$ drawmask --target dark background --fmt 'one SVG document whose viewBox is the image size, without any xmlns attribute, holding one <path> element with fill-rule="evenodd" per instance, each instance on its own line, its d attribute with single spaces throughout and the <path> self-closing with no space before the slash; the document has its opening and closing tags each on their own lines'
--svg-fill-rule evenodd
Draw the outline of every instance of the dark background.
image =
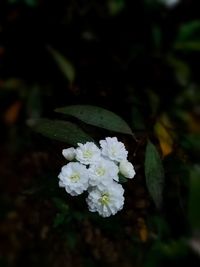
<svg viewBox="0 0 200 267">
<path fill-rule="evenodd" d="M 72 0 L 66 1 L 56 0 L 0 0 L 0 7 L 0 145 L 0 266 L 132 266 L 161 267 L 170 266 L 199 266 L 200 245 L 199 230 L 199 191 L 193 188 L 200 188 L 200 170 L 199 161 L 200 143 L 199 139 L 200 127 L 200 95 L 199 91 L 200 79 L 200 23 L 198 1 L 183 0 L 172 8 L 153 0 L 140 1 L 113 0 L 95 1 Z M 88 212 L 83 197 L 72 198 L 58 188 L 57 175 L 64 161 L 60 152 L 69 145 L 45 138 L 34 132 L 30 127 L 30 120 L 42 117 L 58 118 L 53 109 L 72 104 L 88 104 L 100 106 L 115 112 L 126 120 L 132 128 L 139 141 L 139 145 L 122 134 L 117 135 L 125 143 L 137 173 L 136 178 L 125 184 L 125 207 L 120 213 L 106 220 Z M 146 188 L 144 172 L 144 157 L 147 139 L 155 144 L 161 155 L 165 170 L 165 179 L 164 201 L 162 210 L 158 212 Z M 97 140 L 113 133 L 82 125 Z M 59 53 L 65 61 L 65 70 L 56 62 L 55 51 Z M 195 185 L 191 182 L 198 176 Z"/>
</svg>

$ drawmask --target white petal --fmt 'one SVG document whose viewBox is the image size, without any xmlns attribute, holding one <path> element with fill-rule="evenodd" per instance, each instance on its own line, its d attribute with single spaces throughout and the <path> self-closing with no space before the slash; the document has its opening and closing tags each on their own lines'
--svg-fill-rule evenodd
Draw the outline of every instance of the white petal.
<svg viewBox="0 0 200 267">
<path fill-rule="evenodd" d="M 86 165 L 94 163 L 99 161 L 100 159 L 101 152 L 99 148 L 92 142 L 88 142 L 84 144 L 82 144 L 78 143 L 79 147 L 76 150 L 76 159 L 81 163 Z"/>
<path fill-rule="evenodd" d="M 119 169 L 120 173 L 127 178 L 128 178 L 132 179 L 135 175 L 135 171 L 133 165 L 127 160 L 123 160 L 120 162 Z"/>
<path fill-rule="evenodd" d="M 108 184 L 114 180 L 118 181 L 118 174 L 119 170 L 117 165 L 113 162 L 102 157 L 101 158 L 98 163 L 92 164 L 90 165 L 89 170 L 89 184 L 92 186 L 98 186 L 101 184 L 105 185 Z"/>
<path fill-rule="evenodd" d="M 86 200 L 90 211 L 94 212 L 96 211 L 103 217 L 108 217 L 115 214 L 120 210 L 123 208 L 124 200 L 124 191 L 123 187 L 115 182 L 113 182 L 108 186 L 103 187 L 101 184 L 101 188 L 97 187 L 93 188 L 89 193 L 87 200 Z"/>
<path fill-rule="evenodd" d="M 62 154 L 66 159 L 70 161 L 74 160 L 76 155 L 76 152 L 75 148 L 71 147 L 72 148 L 64 149 L 62 150 Z"/>
<path fill-rule="evenodd" d="M 123 143 L 118 141 L 116 137 L 110 138 L 112 137 L 108 137 L 104 140 L 101 140 L 100 143 L 100 145 L 102 149 L 102 154 L 106 157 L 113 161 L 119 162 L 122 160 L 127 158 L 128 153 Z"/>
<path fill-rule="evenodd" d="M 81 194 L 83 191 L 87 190 L 89 185 L 88 182 L 89 179 L 87 167 L 77 162 L 71 162 L 66 165 L 62 167 L 61 172 L 58 176 L 59 180 L 59 186 L 64 187 L 67 192 L 72 195 L 72 196 Z"/>
</svg>

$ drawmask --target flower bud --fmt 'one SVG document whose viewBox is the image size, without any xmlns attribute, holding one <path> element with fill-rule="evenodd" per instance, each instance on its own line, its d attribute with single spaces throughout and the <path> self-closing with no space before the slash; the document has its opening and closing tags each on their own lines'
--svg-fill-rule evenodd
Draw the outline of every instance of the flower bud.
<svg viewBox="0 0 200 267">
<path fill-rule="evenodd" d="M 62 150 L 62 155 L 69 161 L 71 161 L 75 159 L 76 154 L 76 150 L 72 147 L 71 148 L 65 149 Z"/>
<path fill-rule="evenodd" d="M 135 175 L 135 171 L 133 165 L 127 160 L 123 160 L 120 162 L 119 169 L 120 173 L 127 178 L 128 178 L 132 179 Z"/>
</svg>

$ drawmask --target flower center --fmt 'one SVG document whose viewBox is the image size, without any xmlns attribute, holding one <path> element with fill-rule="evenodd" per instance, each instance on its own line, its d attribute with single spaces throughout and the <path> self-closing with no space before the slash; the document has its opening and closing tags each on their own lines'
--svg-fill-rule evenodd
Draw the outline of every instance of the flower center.
<svg viewBox="0 0 200 267">
<path fill-rule="evenodd" d="M 76 172 L 74 173 L 70 176 L 70 180 L 73 182 L 78 182 L 80 179 L 80 174 Z"/>
<path fill-rule="evenodd" d="M 99 200 L 99 201 L 102 205 L 106 205 L 110 202 L 110 198 L 108 193 L 104 193 Z"/>
<path fill-rule="evenodd" d="M 86 158 L 92 158 L 93 154 L 91 150 L 85 150 L 83 153 L 83 157 Z"/>
<path fill-rule="evenodd" d="M 106 172 L 104 168 L 102 167 L 100 167 L 96 169 L 96 174 L 99 176 L 104 176 Z"/>
</svg>

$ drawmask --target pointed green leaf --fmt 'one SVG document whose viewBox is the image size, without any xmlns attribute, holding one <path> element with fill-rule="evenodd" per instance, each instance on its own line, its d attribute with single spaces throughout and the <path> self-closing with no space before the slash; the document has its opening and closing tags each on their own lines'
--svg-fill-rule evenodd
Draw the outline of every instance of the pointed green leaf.
<svg viewBox="0 0 200 267">
<path fill-rule="evenodd" d="M 75 77 L 75 70 L 73 66 L 69 60 L 67 59 L 57 51 L 49 46 L 48 45 L 48 49 L 51 54 L 53 57 L 58 66 L 67 79 L 72 83 L 74 81 Z"/>
<path fill-rule="evenodd" d="M 149 192 L 157 208 L 161 208 L 162 202 L 162 197 L 164 182 L 164 171 L 161 159 L 157 150 L 155 146 L 149 141 L 146 148 L 145 157 L 145 168 L 146 184 Z"/>
<path fill-rule="evenodd" d="M 88 124 L 102 128 L 112 131 L 127 134 L 129 134 L 133 136 L 133 133 L 131 129 L 128 125 L 121 117 L 110 111 L 96 106 L 84 105 L 71 105 L 73 106 L 69 106 L 61 108 L 56 109 L 56 112 L 62 113 L 63 114 L 72 116 Z"/>
<path fill-rule="evenodd" d="M 68 143 L 68 144 L 73 145 L 77 145 L 78 142 L 82 142 L 93 141 L 91 137 L 75 124 L 67 121 L 63 121 L 44 119 L 39 119 L 34 121 L 33 125 L 33 129 L 37 132 L 49 138 Z"/>
</svg>

